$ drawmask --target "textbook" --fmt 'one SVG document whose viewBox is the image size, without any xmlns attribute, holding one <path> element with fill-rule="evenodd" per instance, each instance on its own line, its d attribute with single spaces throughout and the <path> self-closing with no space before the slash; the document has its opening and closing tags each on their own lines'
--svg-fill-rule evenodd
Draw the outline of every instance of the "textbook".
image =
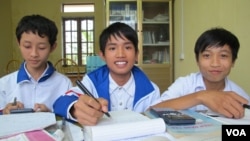
<svg viewBox="0 0 250 141">
<path fill-rule="evenodd" d="M 34 130 L 36 131 L 31 131 L 22 133 L 8 137 L 0 139 L 0 141 L 56 141 L 56 138 L 51 135 L 51 134 L 44 130 Z"/>
<path fill-rule="evenodd" d="M 113 111 L 109 112 L 111 116 L 111 118 L 108 117 L 104 115 L 102 119 L 101 118 L 97 125 L 93 126 L 84 126 L 83 129 L 84 140 L 87 141 L 103 141 L 120 140 L 124 140 L 128 139 L 155 135 L 165 133 L 166 129 L 166 127 L 163 119 L 159 118 L 151 119 L 148 117 L 139 113 L 132 111 L 125 110 L 123 111 Z"/>
<path fill-rule="evenodd" d="M 179 110 L 179 111 L 192 117 L 196 119 L 196 120 L 195 124 L 189 125 L 167 125 L 166 123 L 166 129 L 169 134 L 173 136 L 176 140 L 181 141 L 214 141 L 221 140 L 221 129 L 222 123 L 209 117 L 197 112 L 189 110 Z M 154 118 L 152 119 L 159 117 L 152 112 L 148 111 L 146 111 L 145 114 L 146 115 L 149 117 Z M 155 109 L 162 110 L 168 110 L 170 109 L 164 108 L 157 108 Z"/>
<path fill-rule="evenodd" d="M 56 123 L 56 121 L 55 114 L 50 112 L 35 112 L 33 113 L 29 113 L 11 114 L 1 115 L 0 118 L 0 127 L 1 125 L 0 132 L 0 138 L 2 138 L 13 135 L 30 131 L 41 130 Z"/>
</svg>

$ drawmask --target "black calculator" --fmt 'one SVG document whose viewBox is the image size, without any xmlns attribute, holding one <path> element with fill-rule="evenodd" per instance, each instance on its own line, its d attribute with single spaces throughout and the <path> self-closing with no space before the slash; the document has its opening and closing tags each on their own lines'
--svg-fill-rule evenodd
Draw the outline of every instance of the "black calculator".
<svg viewBox="0 0 250 141">
<path fill-rule="evenodd" d="M 16 109 L 10 110 L 10 113 L 13 114 L 26 113 L 31 113 L 36 112 L 31 108 L 25 108 L 23 109 Z"/>
<path fill-rule="evenodd" d="M 151 111 L 150 112 L 154 113 L 153 114 L 158 116 L 164 120 L 166 124 L 171 125 L 186 125 L 195 124 L 196 120 L 196 119 L 190 116 L 179 111 L 173 110 L 157 110 L 153 108 L 149 110 Z"/>
</svg>

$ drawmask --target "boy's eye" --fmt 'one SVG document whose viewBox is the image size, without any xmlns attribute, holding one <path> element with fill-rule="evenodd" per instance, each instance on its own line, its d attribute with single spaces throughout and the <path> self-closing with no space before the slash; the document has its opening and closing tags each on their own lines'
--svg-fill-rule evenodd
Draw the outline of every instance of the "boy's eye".
<svg viewBox="0 0 250 141">
<path fill-rule="evenodd" d="M 22 46 L 25 48 L 30 48 L 32 46 L 26 45 Z"/>
<path fill-rule="evenodd" d="M 109 47 L 108 50 L 115 50 L 115 47 Z"/>
<path fill-rule="evenodd" d="M 41 50 L 47 49 L 44 47 L 39 47 L 40 51 Z"/>
<path fill-rule="evenodd" d="M 47 44 L 39 44 L 38 47 L 39 48 L 37 49 L 44 50 L 49 47 Z"/>
<path fill-rule="evenodd" d="M 128 49 L 132 49 L 132 46 L 127 46 L 124 48 Z"/>
<path fill-rule="evenodd" d="M 204 54 L 202 56 L 205 58 L 207 58 L 211 55 L 207 54 Z"/>
<path fill-rule="evenodd" d="M 227 58 L 229 56 L 226 54 L 222 54 L 221 57 L 223 58 Z"/>
</svg>

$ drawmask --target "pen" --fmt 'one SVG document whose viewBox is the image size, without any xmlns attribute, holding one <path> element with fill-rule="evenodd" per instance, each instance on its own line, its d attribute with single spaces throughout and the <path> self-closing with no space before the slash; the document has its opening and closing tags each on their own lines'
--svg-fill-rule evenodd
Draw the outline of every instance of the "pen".
<svg viewBox="0 0 250 141">
<path fill-rule="evenodd" d="M 250 105 L 244 104 L 243 103 L 243 107 L 249 109 L 250 109 Z"/>
<path fill-rule="evenodd" d="M 61 130 L 64 131 L 65 131 L 66 123 L 66 119 L 64 117 L 62 120 Z"/>
<path fill-rule="evenodd" d="M 82 81 L 76 80 L 76 83 L 79 88 L 86 94 L 91 97 L 97 102 L 99 103 L 99 102 L 88 90 L 81 82 Z M 106 116 L 111 117 L 109 113 L 107 112 L 103 112 Z"/>
<path fill-rule="evenodd" d="M 14 101 L 12 104 L 12 106 L 16 106 L 17 104 L 17 98 L 15 96 Z"/>
</svg>

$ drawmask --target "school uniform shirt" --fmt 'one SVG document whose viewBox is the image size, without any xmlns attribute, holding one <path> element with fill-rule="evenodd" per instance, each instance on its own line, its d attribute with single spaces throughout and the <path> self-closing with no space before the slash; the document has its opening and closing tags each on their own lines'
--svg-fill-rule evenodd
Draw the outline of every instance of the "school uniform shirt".
<svg viewBox="0 0 250 141">
<path fill-rule="evenodd" d="M 57 98 L 61 95 L 62 95 L 72 87 L 72 83 L 70 79 L 64 75 L 56 71 L 55 70 L 53 66 L 50 62 L 48 62 L 47 67 L 42 75 L 37 81 L 33 79 L 31 75 L 28 72 L 25 67 L 25 63 L 24 61 L 21 65 L 19 70 L 7 75 L 0 78 L 0 98 L 1 100 L 0 107 L 1 111 L 4 107 L 5 109 L 6 104 L 14 102 L 13 101 L 16 96 L 17 100 L 23 103 L 25 108 L 34 108 L 35 103 L 44 104 L 52 111 L 53 111 L 53 104 Z"/>
<path fill-rule="evenodd" d="M 109 68 L 105 65 L 85 75 L 82 81 L 81 81 L 85 86 L 93 95 L 94 97 L 99 98 L 103 98 L 107 100 L 109 105 L 108 106 L 109 111 L 120 110 L 130 110 L 138 112 L 143 112 L 147 110 L 152 104 L 152 103 L 160 98 L 160 92 L 158 86 L 148 79 L 148 78 L 138 67 L 134 66 L 131 71 L 131 76 L 129 80 L 123 86 L 119 86 L 112 78 L 109 73 Z M 54 112 L 59 115 L 65 117 L 75 120 L 71 116 L 69 112 L 70 109 L 77 100 L 79 95 L 83 93 L 78 87 L 74 87 L 68 91 L 65 95 L 60 97 L 54 104 Z"/>
<path fill-rule="evenodd" d="M 191 73 L 191 74 L 184 77 L 179 77 L 166 91 L 162 93 L 161 97 L 161 101 L 176 98 L 190 94 L 196 92 L 204 90 L 206 90 L 206 89 L 201 72 L 196 72 L 198 73 Z M 239 95 L 243 97 L 249 101 L 250 104 L 250 99 L 248 94 L 241 88 L 236 84 L 227 78 L 225 78 L 225 87 L 223 91 L 233 91 L 237 93 Z M 193 110 L 209 110 L 209 108 L 203 105 L 198 105 L 191 108 L 189 109 Z M 158 103 L 160 102 L 155 102 Z"/>
</svg>

